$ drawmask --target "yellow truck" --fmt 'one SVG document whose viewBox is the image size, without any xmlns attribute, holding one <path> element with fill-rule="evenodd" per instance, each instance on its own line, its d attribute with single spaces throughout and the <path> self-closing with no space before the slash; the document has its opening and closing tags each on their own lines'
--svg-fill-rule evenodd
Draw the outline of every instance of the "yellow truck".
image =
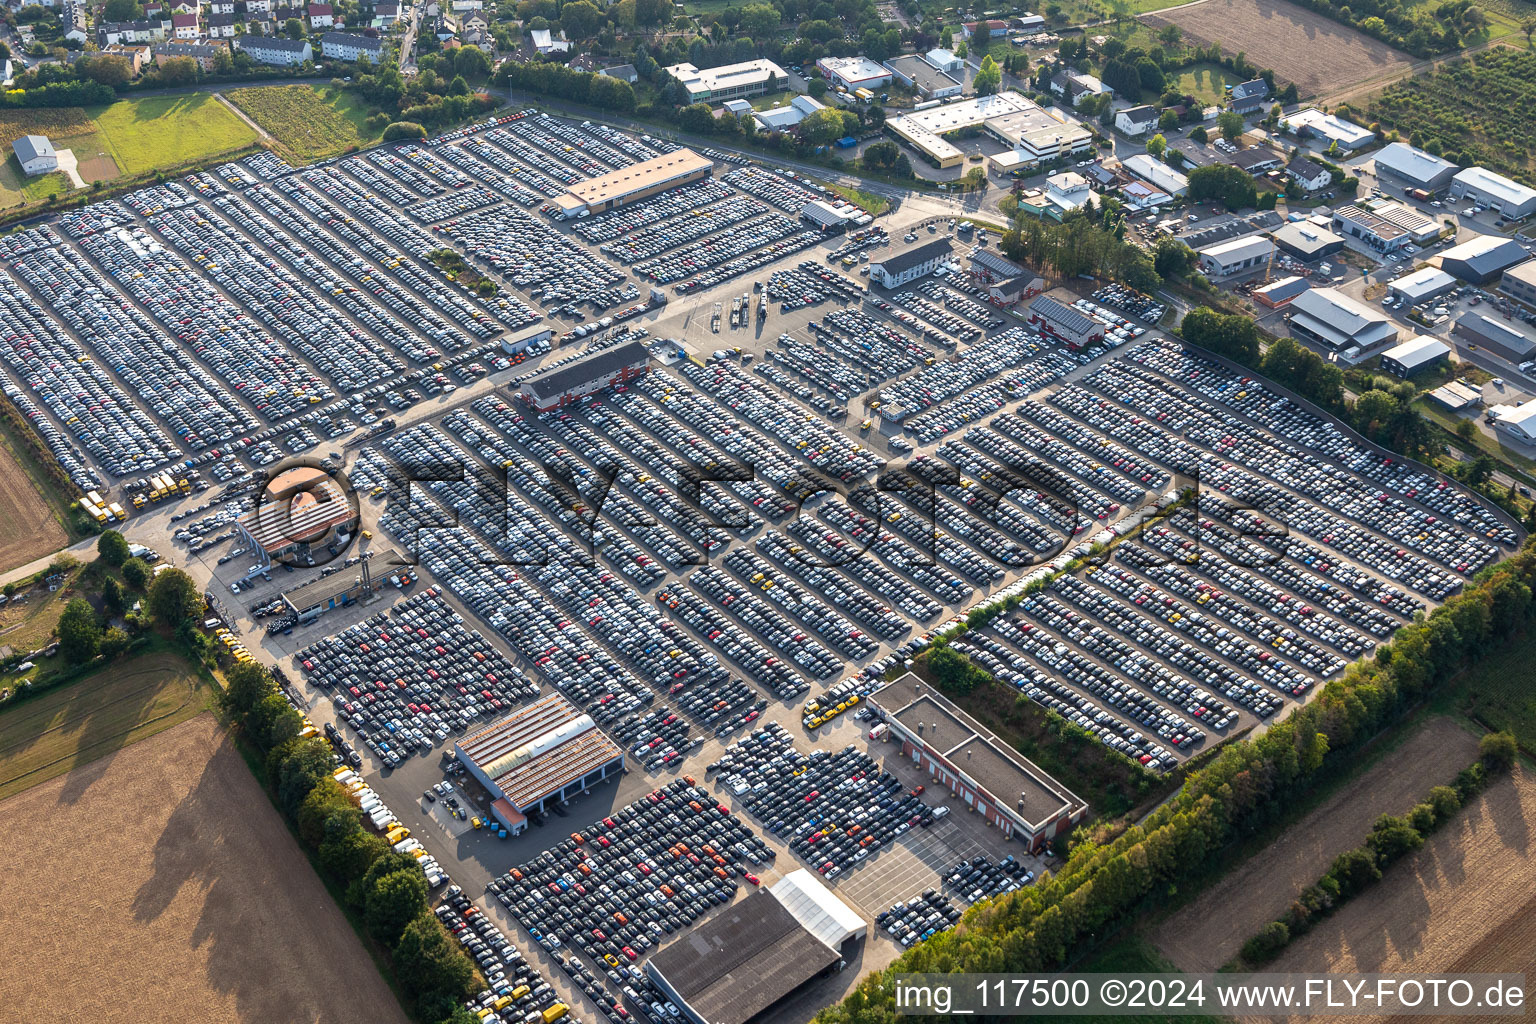
<svg viewBox="0 0 1536 1024">
<path fill-rule="evenodd" d="M 545 1009 L 542 1014 L 545 1024 L 549 1024 L 564 1017 L 567 1013 L 569 1008 L 566 1004 L 557 1002 Z"/>
<path fill-rule="evenodd" d="M 390 845 L 399 843 L 410 837 L 410 833 L 408 829 L 403 826 L 397 826 L 388 832 L 386 838 Z"/>
</svg>

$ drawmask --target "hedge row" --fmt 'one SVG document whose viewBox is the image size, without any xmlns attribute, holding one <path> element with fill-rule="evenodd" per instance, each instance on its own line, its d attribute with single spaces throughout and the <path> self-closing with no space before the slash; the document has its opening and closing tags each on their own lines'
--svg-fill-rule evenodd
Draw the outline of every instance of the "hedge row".
<svg viewBox="0 0 1536 1024">
<path fill-rule="evenodd" d="M 969 914 L 961 928 L 937 936 L 905 954 L 884 971 L 868 975 L 842 1003 L 822 1011 L 817 1019 L 824 1023 L 895 1021 L 893 975 L 908 972 L 1038 972 L 1056 969 L 1124 919 L 1167 896 L 1211 858 L 1280 817 L 1294 795 L 1344 770 L 1357 750 L 1408 707 L 1532 623 L 1532 587 L 1536 582 L 1536 552 L 1530 542 L 1510 559 L 1483 572 L 1462 593 L 1403 629 L 1370 660 L 1357 662 L 1301 708 L 1257 737 L 1227 744 L 1208 765 L 1192 773 L 1176 797 L 1108 843 L 1079 842 L 1061 871 Z"/>
</svg>

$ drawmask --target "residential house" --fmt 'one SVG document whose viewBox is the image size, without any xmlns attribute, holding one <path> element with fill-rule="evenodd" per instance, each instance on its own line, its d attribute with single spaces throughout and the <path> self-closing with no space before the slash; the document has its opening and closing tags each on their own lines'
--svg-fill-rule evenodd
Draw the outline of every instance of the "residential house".
<svg viewBox="0 0 1536 1024">
<path fill-rule="evenodd" d="M 208 19 L 208 36 L 212 39 L 231 39 L 235 37 L 237 20 L 236 15 L 232 13 L 222 13 L 218 14 L 211 14 Z"/>
<path fill-rule="evenodd" d="M 88 28 L 88 14 L 86 6 L 83 2 L 74 2 L 67 5 L 62 14 L 62 22 L 64 30 L 64 38 L 78 43 L 83 44 L 89 39 Z"/>
<path fill-rule="evenodd" d="M 248 19 L 255 20 L 263 16 L 269 17 L 272 11 L 272 5 L 271 0 L 243 0 L 244 11 Z M 237 0 L 238 4 L 242 0 Z"/>
<path fill-rule="evenodd" d="M 30 176 L 44 174 L 58 169 L 58 159 L 53 144 L 46 136 L 36 135 L 26 135 L 13 140 L 13 149 L 23 171 Z"/>
<path fill-rule="evenodd" d="M 1124 134 L 1131 136 L 1138 136 L 1146 133 L 1158 124 L 1158 114 L 1154 107 L 1145 104 L 1120 110 L 1115 117 L 1115 127 Z"/>
<path fill-rule="evenodd" d="M 202 34 L 199 16 L 195 14 L 173 14 L 172 19 L 172 34 L 174 39 L 189 41 L 198 39 Z"/>
<path fill-rule="evenodd" d="M 530 40 L 535 50 L 542 54 L 559 53 L 569 52 L 570 44 L 562 32 L 556 39 L 548 29 L 537 29 L 529 31 Z"/>
<path fill-rule="evenodd" d="M 633 64 L 623 64 L 617 66 L 604 69 L 599 73 L 603 75 L 616 78 L 632 84 L 638 82 L 638 73 Z"/>
<path fill-rule="evenodd" d="M 1332 172 L 1326 167 L 1304 157 L 1298 157 L 1286 169 L 1286 175 L 1308 193 L 1328 187 L 1332 182 Z"/>
<path fill-rule="evenodd" d="M 168 38 L 171 30 L 171 21 L 167 20 L 147 20 L 130 22 L 99 24 L 96 36 L 97 46 L 102 49 L 112 45 L 125 44 L 141 44 L 159 42 Z"/>
<path fill-rule="evenodd" d="M 306 11 L 309 28 L 315 30 L 332 27 L 334 23 L 334 13 L 331 4 L 313 3 L 307 6 Z"/>
<path fill-rule="evenodd" d="M 1087 98 L 1099 95 L 1112 94 L 1112 90 L 1094 76 L 1068 69 L 1056 73 L 1050 80 L 1050 88 L 1053 93 L 1067 100 L 1072 107 L 1077 107 Z"/>
<path fill-rule="evenodd" d="M 1270 95 L 1269 83 L 1262 79 L 1255 79 L 1232 86 L 1228 97 L 1230 109 L 1245 116 L 1259 111 Z"/>
<path fill-rule="evenodd" d="M 373 26 L 382 30 L 387 30 L 400 20 L 401 14 L 400 5 L 396 3 L 379 3 L 374 6 L 371 22 Z"/>
<path fill-rule="evenodd" d="M 113 44 L 100 48 L 101 54 L 119 57 L 129 62 L 134 78 L 142 73 L 146 64 L 152 59 L 151 53 L 148 46 L 136 46 L 120 44 Z"/>
<path fill-rule="evenodd" d="M 381 39 L 348 33 L 332 31 L 324 34 L 321 39 L 322 56 L 351 62 L 365 56 L 373 62 L 378 62 L 383 52 L 383 44 Z"/>
<path fill-rule="evenodd" d="M 980 34 L 984 33 L 989 38 L 1000 38 L 1006 36 L 1008 29 L 1007 22 L 999 20 L 987 20 L 962 24 L 962 34 L 964 39 L 969 40 Z"/>
<path fill-rule="evenodd" d="M 200 4 L 195 0 L 173 0 L 170 7 L 171 14 L 200 14 Z"/>
<path fill-rule="evenodd" d="M 165 62 L 173 58 L 186 57 L 193 59 L 202 71 L 207 72 L 212 71 L 215 55 L 225 47 L 206 44 L 171 42 L 155 46 L 153 53 L 156 66 L 163 66 Z"/>
<path fill-rule="evenodd" d="M 313 51 L 309 40 L 292 40 L 285 37 L 244 35 L 235 44 L 257 63 L 279 67 L 296 66 L 313 59 Z"/>
<path fill-rule="evenodd" d="M 209 12 L 210 16 L 220 14 L 232 14 L 236 13 L 236 0 L 211 0 L 209 7 Z"/>
</svg>

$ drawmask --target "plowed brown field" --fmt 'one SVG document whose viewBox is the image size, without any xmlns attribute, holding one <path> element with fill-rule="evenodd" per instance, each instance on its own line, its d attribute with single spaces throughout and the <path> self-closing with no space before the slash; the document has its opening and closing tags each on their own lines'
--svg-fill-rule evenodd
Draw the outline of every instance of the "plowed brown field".
<svg viewBox="0 0 1536 1024">
<path fill-rule="evenodd" d="M 1169 24 L 1178 24 L 1187 40 L 1220 44 L 1227 54 L 1245 53 L 1248 60 L 1258 67 L 1272 69 L 1280 80 L 1294 82 L 1302 96 L 1314 96 L 1325 88 L 1331 92 L 1405 70 L 1411 64 L 1411 57 L 1349 27 L 1282 0 L 1205 0 L 1141 17 L 1142 21 L 1156 28 Z"/>
<path fill-rule="evenodd" d="M 203 1021 L 248 1024 L 406 1024 L 406 1016 L 245 764 L 210 715 L 204 715 L 0 802 L 0 821 L 17 861 L 0 874 L 0 901 L 6 926 L 0 929 L 1 1022 Z"/>
<path fill-rule="evenodd" d="M 1279 840 L 1223 877 L 1219 883 L 1161 923 L 1151 937 L 1160 950 L 1181 969 L 1193 972 L 1214 972 L 1237 953 L 1242 944 L 1265 924 L 1277 918 L 1303 888 L 1317 879 L 1338 854 L 1357 845 L 1367 836 L 1374 821 L 1383 813 L 1402 814 L 1423 798 L 1432 786 L 1448 782 L 1477 755 L 1477 739 L 1445 717 L 1430 719 L 1396 750 L 1388 752 L 1361 777 L 1287 830 Z"/>
</svg>

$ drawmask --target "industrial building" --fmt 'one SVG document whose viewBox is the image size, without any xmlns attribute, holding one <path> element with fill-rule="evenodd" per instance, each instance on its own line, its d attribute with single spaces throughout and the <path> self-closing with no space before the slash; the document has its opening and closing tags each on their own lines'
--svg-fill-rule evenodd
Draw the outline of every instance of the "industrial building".
<svg viewBox="0 0 1536 1024">
<path fill-rule="evenodd" d="M 950 257 L 951 241 L 945 236 L 870 263 L 869 279 L 888 288 L 894 288 L 929 274 Z"/>
<path fill-rule="evenodd" d="M 24 173 L 30 176 L 48 173 L 58 169 L 58 158 L 52 143 L 45 135 L 26 135 L 13 140 L 13 150 Z"/>
<path fill-rule="evenodd" d="M 1447 186 L 1457 172 L 1457 165 L 1402 142 L 1394 142 L 1382 148 L 1374 157 L 1375 172 L 1380 177 L 1389 177 L 1402 182 L 1410 187 L 1422 189 L 1429 192 L 1439 192 Z"/>
<path fill-rule="evenodd" d="M 1269 262 L 1276 248 L 1275 244 L 1263 236 L 1250 236 L 1224 241 L 1197 251 L 1200 269 L 1209 277 L 1226 277 L 1261 267 Z"/>
<path fill-rule="evenodd" d="M 1029 307 L 1028 323 L 1043 335 L 1065 343 L 1074 350 L 1103 341 L 1104 325 L 1077 309 L 1042 295 L 1034 300 Z"/>
<path fill-rule="evenodd" d="M 1291 131 L 1299 137 L 1319 139 L 1329 143 L 1336 142 L 1341 150 L 1352 151 L 1360 148 L 1375 140 L 1375 133 L 1366 128 L 1313 108 L 1307 108 L 1281 118 L 1279 125 L 1282 129 Z"/>
<path fill-rule="evenodd" d="M 390 550 L 364 558 L 360 562 L 328 577 L 313 579 L 283 594 L 281 599 L 294 615 L 301 616 L 320 613 L 366 599 L 389 582 L 391 573 L 396 573 L 408 562 L 394 550 Z"/>
<path fill-rule="evenodd" d="M 1040 852 L 1053 838 L 1065 835 L 1086 816 L 1087 804 L 913 673 L 909 672 L 868 696 L 869 705 L 889 727 L 892 738 L 900 741 L 903 755 L 930 773 L 936 789 L 947 789 L 954 798 L 1001 830 L 1005 836 L 1019 839 L 1030 852 Z"/>
<path fill-rule="evenodd" d="M 1520 220 L 1536 212 L 1536 190 L 1482 167 L 1471 167 L 1458 172 L 1452 179 L 1449 193 L 1451 197 L 1483 204 L 1511 219 Z"/>
<path fill-rule="evenodd" d="M 1228 239 L 1278 228 L 1286 222 L 1276 211 L 1263 211 L 1246 216 L 1233 217 L 1219 223 L 1205 225 L 1182 234 L 1184 241 L 1194 250 Z M 1181 232 L 1186 222 L 1181 218 L 1160 223 L 1159 228 L 1177 233 Z"/>
<path fill-rule="evenodd" d="M 911 145 L 928 161 L 941 168 L 963 163 L 965 153 L 945 140 L 945 136 L 984 125 L 992 119 L 1008 114 L 1039 109 L 1034 103 L 1019 93 L 1003 92 L 912 112 L 887 121 L 886 127 L 898 137 Z"/>
<path fill-rule="evenodd" d="M 1287 223 L 1273 232 L 1272 239 L 1279 248 L 1305 263 L 1310 263 L 1336 253 L 1344 247 L 1345 239 L 1340 235 L 1309 221 Z"/>
<path fill-rule="evenodd" d="M 1280 279 L 1253 290 L 1252 297 L 1257 303 L 1273 309 L 1286 305 L 1311 286 L 1305 278 L 1292 275 Z"/>
<path fill-rule="evenodd" d="M 875 89 L 889 84 L 893 78 L 890 70 L 864 56 L 824 57 L 816 62 L 816 66 L 827 80 L 836 87 L 852 92 L 860 88 Z"/>
<path fill-rule="evenodd" d="M 808 95 L 798 95 L 791 98 L 788 104 L 757 112 L 751 115 L 763 129 L 771 131 L 782 131 L 794 127 L 811 114 L 825 108 L 823 104 Z"/>
<path fill-rule="evenodd" d="M 1382 353 L 1381 366 L 1383 370 L 1405 378 L 1442 360 L 1448 359 L 1452 351 L 1451 347 L 1436 338 L 1416 335 Z"/>
<path fill-rule="evenodd" d="M 1407 229 L 1362 204 L 1350 204 L 1336 208 L 1331 223 L 1333 230 L 1357 238 L 1371 248 L 1381 253 L 1391 253 L 1412 241 Z"/>
<path fill-rule="evenodd" d="M 597 726 L 591 716 L 581 712 L 560 694 L 549 692 L 504 718 L 457 741 L 453 752 L 491 797 L 492 814 L 515 835 L 527 826 L 527 814 L 544 810 L 552 802 L 562 802 L 626 768 L 623 752 Z"/>
<path fill-rule="evenodd" d="M 889 70 L 893 78 L 904 86 L 912 89 L 925 99 L 930 100 L 942 99 L 960 95 L 963 91 L 963 83 L 948 73 L 946 69 L 923 57 L 915 55 L 903 55 L 884 62 L 884 67 Z"/>
<path fill-rule="evenodd" d="M 760 1016 L 814 978 L 840 966 L 842 944 L 865 933 L 865 922 L 814 876 L 802 869 L 791 873 L 767 890 L 761 889 L 722 908 L 720 912 L 658 949 L 645 964 L 647 974 L 693 1024 L 743 1024 Z"/>
<path fill-rule="evenodd" d="M 750 61 L 702 70 L 689 62 L 667 67 L 665 72 L 682 84 L 688 94 L 689 102 L 714 102 L 763 94 L 788 89 L 788 74 L 774 62 L 764 59 Z"/>
<path fill-rule="evenodd" d="M 1501 279 L 1500 290 L 1511 298 L 1528 306 L 1536 307 L 1536 260 L 1528 260 L 1504 271 Z"/>
<path fill-rule="evenodd" d="M 712 169 L 712 161 L 686 148 L 672 152 L 572 184 L 565 195 L 554 199 L 552 204 L 559 209 L 561 218 L 566 219 L 604 212 L 645 198 L 670 188 L 708 177 Z"/>
<path fill-rule="evenodd" d="M 986 289 L 989 298 L 997 305 L 1010 305 L 1035 297 L 1044 291 L 1045 282 L 1039 275 L 989 249 L 977 246 L 968 255 L 969 264 L 968 275 L 977 286 Z"/>
<path fill-rule="evenodd" d="M 1405 299 L 1412 305 L 1420 305 L 1448 292 L 1457 286 L 1456 279 L 1443 271 L 1428 266 L 1420 269 L 1388 283 L 1387 290 L 1390 295 L 1399 296 Z"/>
<path fill-rule="evenodd" d="M 1134 155 L 1122 161 L 1122 167 L 1128 172 L 1166 193 L 1176 197 L 1186 196 L 1188 192 L 1188 178 L 1166 163 L 1158 160 L 1144 153 Z"/>
<path fill-rule="evenodd" d="M 988 158 L 1003 173 L 1031 169 L 1042 164 L 1085 152 L 1091 147 L 1093 136 L 1091 131 L 1080 122 L 1064 119 L 1053 112 L 1031 104 L 1029 108 L 1008 113 L 988 119 L 980 126 L 986 134 L 1010 147 L 1010 152 L 994 155 Z"/>
<path fill-rule="evenodd" d="M 291 557 L 299 563 L 310 562 L 308 556 L 313 549 L 348 539 L 356 529 L 360 516 L 355 496 L 346 494 L 333 476 L 318 467 L 302 466 L 285 471 L 270 481 L 262 491 L 259 506 L 236 519 L 236 526 L 242 539 L 264 565 L 275 559 Z"/>
<path fill-rule="evenodd" d="M 619 345 L 587 353 L 570 362 L 544 369 L 519 384 L 518 395 L 539 411 L 547 411 L 572 402 L 610 385 L 632 379 L 646 371 L 649 357 L 645 346 L 636 339 Z"/>
<path fill-rule="evenodd" d="M 1472 310 L 1462 314 L 1452 328 L 1452 334 L 1477 345 L 1510 362 L 1516 364 L 1530 360 L 1536 352 L 1536 343 L 1515 328 L 1476 311 Z"/>
<path fill-rule="evenodd" d="M 1441 268 L 1448 274 L 1467 282 L 1481 285 L 1499 278 L 1504 271 L 1530 259 L 1530 255 L 1518 242 L 1506 237 L 1486 235 L 1479 236 L 1444 251 L 1440 259 Z"/>
<path fill-rule="evenodd" d="M 1398 330 L 1386 315 L 1332 288 L 1307 290 L 1292 300 L 1289 309 L 1289 325 L 1293 336 L 1319 345 L 1329 351 L 1349 358 L 1397 342 Z"/>
<path fill-rule="evenodd" d="M 1536 444 L 1536 399 L 1517 406 L 1497 405 L 1489 409 L 1488 415 L 1492 420 L 1496 432 L 1524 444 Z"/>
</svg>

